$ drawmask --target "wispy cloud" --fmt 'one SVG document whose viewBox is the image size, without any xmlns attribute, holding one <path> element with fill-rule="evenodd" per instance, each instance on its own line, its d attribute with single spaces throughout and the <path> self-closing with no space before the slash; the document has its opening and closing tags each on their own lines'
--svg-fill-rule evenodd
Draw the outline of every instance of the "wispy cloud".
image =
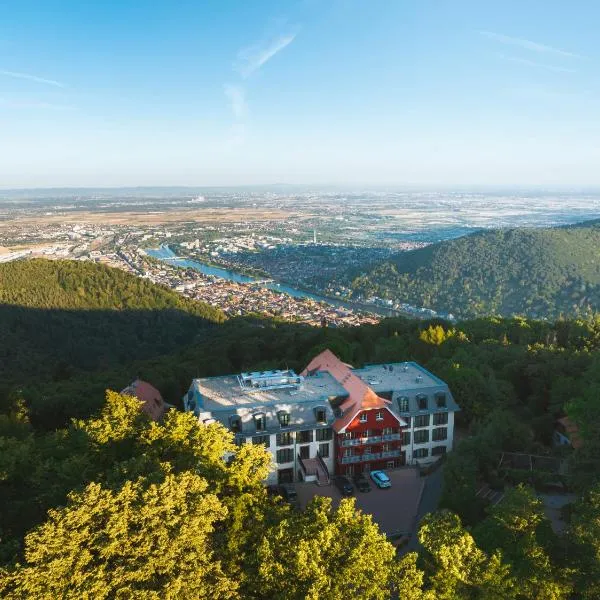
<svg viewBox="0 0 600 600">
<path fill-rule="evenodd" d="M 241 86 L 229 84 L 224 85 L 225 94 L 229 101 L 233 113 L 237 120 L 245 117 L 248 111 L 246 102 L 245 91 Z"/>
<path fill-rule="evenodd" d="M 555 72 L 568 73 L 576 73 L 577 71 L 573 69 L 541 63 L 534 61 L 518 57 L 510 56 L 498 53 L 497 55 L 500 59 L 520 64 L 531 67 L 538 68 L 546 70 Z"/>
<path fill-rule="evenodd" d="M 71 105 L 66 105 L 35 101 L 13 101 L 0 98 L 0 107 L 4 107 L 12 109 L 43 109 L 64 111 L 69 110 L 73 110 L 75 107 Z"/>
<path fill-rule="evenodd" d="M 27 80 L 39 83 L 61 88 L 65 88 L 65 85 L 57 81 L 40 77 L 33 75 L 25 73 L 17 72 L 6 70 L 0 70 L 0 74 L 5 76 L 14 78 Z"/>
<path fill-rule="evenodd" d="M 267 62 L 282 50 L 292 43 L 297 34 L 295 32 L 284 35 L 281 35 L 269 40 L 267 43 L 254 45 L 243 49 L 239 52 L 234 67 L 245 79 L 258 70 Z"/>
<path fill-rule="evenodd" d="M 512 37 L 488 31 L 479 31 L 480 35 L 503 44 L 516 46 L 539 53 L 553 54 L 554 55 L 573 58 L 586 58 L 581 55 L 572 52 L 568 52 L 551 46 L 535 42 L 530 40 Z"/>
</svg>

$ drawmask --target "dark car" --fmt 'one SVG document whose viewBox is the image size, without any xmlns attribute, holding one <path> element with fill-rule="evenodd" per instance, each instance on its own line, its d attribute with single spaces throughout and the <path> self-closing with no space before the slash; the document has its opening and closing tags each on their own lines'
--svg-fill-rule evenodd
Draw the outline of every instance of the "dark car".
<svg viewBox="0 0 600 600">
<path fill-rule="evenodd" d="M 363 473 L 355 475 L 353 480 L 355 485 L 360 492 L 371 492 L 371 487 L 368 480 Z"/>
<path fill-rule="evenodd" d="M 335 484 L 344 496 L 350 496 L 354 494 L 354 488 L 349 478 L 345 476 L 342 476 L 335 479 Z"/>
<path fill-rule="evenodd" d="M 281 496 L 286 500 L 291 503 L 296 503 L 298 498 L 297 497 L 297 493 L 295 488 L 293 484 L 281 484 L 279 488 Z"/>
<path fill-rule="evenodd" d="M 397 550 L 398 550 L 405 546 L 410 540 L 412 536 L 411 532 L 398 531 L 387 534 L 387 539 L 391 544 L 395 546 Z"/>
</svg>

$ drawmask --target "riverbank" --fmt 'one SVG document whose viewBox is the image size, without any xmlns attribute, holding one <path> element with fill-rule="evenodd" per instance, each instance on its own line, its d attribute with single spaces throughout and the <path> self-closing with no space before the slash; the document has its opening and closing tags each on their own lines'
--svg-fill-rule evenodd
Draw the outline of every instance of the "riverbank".
<svg viewBox="0 0 600 600">
<path fill-rule="evenodd" d="M 282 281 L 264 281 L 238 272 L 179 256 L 173 252 L 168 245 L 163 245 L 156 249 L 147 249 L 146 253 L 150 256 L 176 266 L 192 268 L 206 275 L 217 277 L 238 283 L 254 285 L 268 289 L 272 291 L 286 294 L 299 299 L 307 299 L 341 308 L 389 317 L 394 316 L 412 316 L 394 309 L 341 300 L 292 286 Z"/>
</svg>

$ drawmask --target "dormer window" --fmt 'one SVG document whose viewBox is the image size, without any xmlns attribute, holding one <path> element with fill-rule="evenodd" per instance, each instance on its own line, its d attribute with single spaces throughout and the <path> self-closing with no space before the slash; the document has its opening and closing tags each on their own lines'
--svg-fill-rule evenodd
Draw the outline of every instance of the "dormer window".
<svg viewBox="0 0 600 600">
<path fill-rule="evenodd" d="M 435 398 L 437 407 L 440 408 L 446 408 L 446 396 L 445 392 L 440 392 L 436 394 Z"/>
<path fill-rule="evenodd" d="M 326 409 L 323 407 L 317 407 L 314 409 L 316 422 L 320 424 L 325 424 L 327 421 L 326 413 Z"/>
<path fill-rule="evenodd" d="M 367 423 L 368 419 L 368 415 L 367 412 L 362 412 L 364 413 L 361 413 L 359 420 L 362 423 Z"/>
<path fill-rule="evenodd" d="M 407 396 L 403 396 L 398 399 L 398 401 L 399 411 L 402 413 L 409 412 L 409 399 Z"/>
<path fill-rule="evenodd" d="M 242 428 L 241 427 L 241 420 L 240 416 L 236 415 L 230 417 L 229 422 L 231 431 L 235 433 L 240 433 Z"/>
<path fill-rule="evenodd" d="M 427 400 L 427 396 L 423 395 L 418 395 L 417 398 L 418 409 L 421 410 L 427 410 L 428 406 Z"/>
<path fill-rule="evenodd" d="M 281 427 L 288 427 L 290 423 L 290 415 L 288 412 L 284 411 L 280 411 L 277 413 L 278 417 L 279 423 Z"/>
<path fill-rule="evenodd" d="M 376 420 L 379 421 L 383 420 L 384 419 L 383 415 L 383 411 L 377 411 L 376 414 Z"/>
<path fill-rule="evenodd" d="M 266 417 L 264 413 L 259 413 L 254 415 L 254 417 L 255 427 L 256 431 L 264 431 L 266 428 Z"/>
</svg>

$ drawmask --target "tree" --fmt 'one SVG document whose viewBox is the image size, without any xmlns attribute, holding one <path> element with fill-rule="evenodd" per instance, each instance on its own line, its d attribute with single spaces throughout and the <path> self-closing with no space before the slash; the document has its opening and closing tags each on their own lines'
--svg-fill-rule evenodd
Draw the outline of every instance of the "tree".
<svg viewBox="0 0 600 600">
<path fill-rule="evenodd" d="M 496 552 L 489 556 L 477 547 L 474 539 L 463 527 L 458 516 L 448 511 L 439 511 L 425 516 L 419 530 L 419 539 L 426 552 L 425 560 L 426 584 L 437 600 L 458 600 L 476 598 L 504 600 L 516 597 L 515 583 L 510 571 L 510 566 L 504 563 L 501 554 Z"/>
<path fill-rule="evenodd" d="M 562 572 L 552 562 L 551 553 L 555 540 L 550 524 L 544 512 L 542 503 L 528 487 L 521 485 L 506 492 L 504 500 L 489 510 L 489 517 L 476 527 L 474 534 L 481 546 L 489 552 L 500 550 L 511 565 L 515 576 L 519 582 L 521 596 L 533 600 L 541 599 L 555 600 L 569 597 L 569 586 Z"/>
<path fill-rule="evenodd" d="M 591 600 L 600 597 L 600 484 L 597 484 L 580 500 L 574 506 L 571 519 L 571 525 L 568 532 L 568 539 L 573 543 L 569 549 L 569 554 L 576 581 L 575 594 L 579 597 Z"/>
<path fill-rule="evenodd" d="M 50 511 L 49 520 L 26 537 L 25 562 L 4 574 L 0 587 L 2 593 L 15 598 L 204 598 L 237 598 L 236 583 L 227 578 L 213 554 L 211 535 L 215 527 L 225 519 L 227 511 L 216 496 L 207 492 L 207 482 L 190 472 L 177 475 L 169 475 L 159 484 L 149 484 L 143 479 L 125 483 L 121 489 L 114 491 L 95 483 L 89 485 L 83 493 L 71 493 L 66 508 Z"/>
<path fill-rule="evenodd" d="M 332 510 L 331 499 L 317 496 L 302 514 L 290 516 L 266 532 L 258 551 L 258 573 L 255 594 L 260 590 L 260 597 L 276 600 L 337 600 L 342 597 L 380 599 L 389 598 L 396 574 L 395 549 L 380 532 L 370 516 L 356 511 L 353 500 L 342 500 L 337 511 Z M 414 571 L 405 568 L 405 576 L 414 575 Z"/>
</svg>

